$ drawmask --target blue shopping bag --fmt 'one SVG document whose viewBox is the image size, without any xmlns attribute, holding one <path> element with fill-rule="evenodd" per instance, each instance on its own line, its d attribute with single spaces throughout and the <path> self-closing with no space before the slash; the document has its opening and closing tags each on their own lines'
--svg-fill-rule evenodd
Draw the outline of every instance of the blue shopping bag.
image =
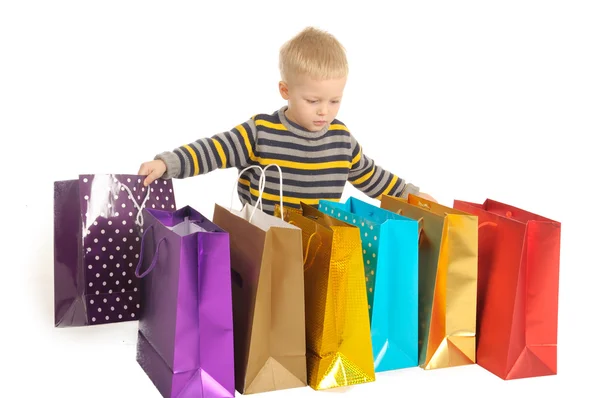
<svg viewBox="0 0 600 398">
<path fill-rule="evenodd" d="M 418 251 L 419 225 L 417 221 L 367 203 L 351 196 L 344 204 L 325 200 L 319 201 L 319 210 L 349 224 L 358 226 L 361 232 L 365 271 L 365 285 L 367 292 L 373 352 L 376 372 L 418 366 Z"/>
</svg>

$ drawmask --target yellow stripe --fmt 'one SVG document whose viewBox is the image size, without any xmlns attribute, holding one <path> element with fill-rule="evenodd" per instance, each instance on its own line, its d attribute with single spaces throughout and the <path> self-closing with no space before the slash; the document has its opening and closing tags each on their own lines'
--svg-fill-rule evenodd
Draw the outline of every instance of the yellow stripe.
<svg viewBox="0 0 600 398">
<path fill-rule="evenodd" d="M 213 142 L 216 148 L 222 163 L 222 168 L 226 168 L 226 156 L 223 149 L 221 145 L 216 139 L 212 139 Z"/>
<path fill-rule="evenodd" d="M 279 124 L 272 123 L 264 120 L 259 120 L 255 121 L 255 123 L 256 126 L 262 126 L 278 130 L 287 130 L 284 125 L 279 123 Z"/>
<path fill-rule="evenodd" d="M 246 130 L 243 126 L 244 125 L 240 125 L 235 128 L 241 133 L 243 139 L 250 158 L 252 160 L 257 161 L 257 157 L 254 155 L 252 147 Z"/>
<path fill-rule="evenodd" d="M 398 177 L 394 175 L 393 179 L 385 190 L 377 199 L 381 200 L 381 197 L 384 195 L 388 195 L 392 188 L 394 186 L 398 179 Z"/>
<path fill-rule="evenodd" d="M 193 175 L 195 175 L 199 174 L 199 166 L 198 159 L 194 150 L 188 145 L 184 145 L 183 147 L 189 152 L 193 160 L 193 164 L 194 168 L 193 171 Z"/>
<path fill-rule="evenodd" d="M 339 124 L 333 124 L 330 126 L 330 130 L 343 130 L 349 132 L 349 130 L 346 126 Z"/>
<path fill-rule="evenodd" d="M 311 205 L 318 205 L 320 200 L 333 200 L 331 199 L 320 199 L 308 198 L 310 199 L 302 198 L 290 197 L 284 196 L 283 201 L 287 203 L 298 204 L 301 202 Z M 245 186 L 247 186 L 252 194 L 257 197 L 259 196 L 259 190 L 255 189 L 250 186 L 250 181 L 245 179 L 239 178 L 238 182 Z M 263 192 L 262 198 L 268 200 L 275 202 L 280 202 L 280 196 L 267 193 Z"/>
<path fill-rule="evenodd" d="M 359 148 L 359 152 L 353 159 L 351 163 L 351 165 L 352 167 L 360 161 L 362 154 L 362 148 Z"/>
<path fill-rule="evenodd" d="M 365 175 L 359 179 L 355 181 L 351 182 L 354 185 L 358 185 L 370 179 L 374 173 L 375 171 L 375 167 L 373 166 L 370 172 Z"/>
<path fill-rule="evenodd" d="M 262 166 L 266 166 L 270 164 L 276 164 L 281 167 L 285 167 L 303 170 L 320 170 L 328 168 L 349 168 L 349 161 L 335 161 L 319 163 L 312 164 L 310 163 L 305 163 L 274 159 L 259 158 L 258 161 Z"/>
</svg>

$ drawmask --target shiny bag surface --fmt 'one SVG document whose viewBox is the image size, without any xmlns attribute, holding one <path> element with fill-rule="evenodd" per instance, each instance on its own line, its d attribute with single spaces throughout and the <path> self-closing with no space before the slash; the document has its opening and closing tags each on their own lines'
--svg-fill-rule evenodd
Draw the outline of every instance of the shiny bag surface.
<svg viewBox="0 0 600 398">
<path fill-rule="evenodd" d="M 144 227 L 141 255 L 135 274 L 142 284 L 142 296 L 145 304 L 139 323 L 137 346 L 137 361 L 164 398 L 175 398 L 193 397 L 204 398 L 222 398 L 235 396 L 234 379 L 233 330 L 230 265 L 230 246 L 228 234 L 191 207 L 187 206 L 176 211 L 144 210 Z M 129 299 L 123 304 L 134 306 Z"/>
<path fill-rule="evenodd" d="M 479 219 L 479 274 L 477 363 L 504 380 L 553 375 L 557 374 L 557 337 L 560 241 L 561 227 L 560 223 L 509 205 L 488 199 L 482 204 L 478 204 L 456 200 L 454 204 L 455 208 L 477 215 Z"/>
<path fill-rule="evenodd" d="M 410 194 L 407 200 L 384 195 L 381 201 L 381 207 L 419 221 L 423 227 L 419 240 L 419 365 L 425 369 L 432 369 L 472 364 L 476 362 L 476 327 L 478 232 L 477 217 L 473 215 L 435 203 Z"/>
<path fill-rule="evenodd" d="M 146 208 L 172 210 L 176 207 L 172 181 L 158 179 L 148 187 L 143 187 L 143 177 L 135 175 L 85 174 L 74 180 L 58 181 L 54 183 L 54 311 L 56 327 L 82 326 L 139 320 L 139 307 L 143 307 L 140 297 L 139 282 L 134 275 L 134 269 L 139 257 L 141 230 L 143 222 L 142 210 Z M 122 307 L 126 302 L 134 311 Z"/>
<path fill-rule="evenodd" d="M 372 344 L 376 372 L 418 366 L 418 241 L 419 229 L 417 221 L 377 207 L 350 196 L 346 202 L 340 203 L 322 200 L 319 204 L 319 210 L 332 217 L 360 228 L 364 266 L 364 271 L 369 307 Z"/>
<path fill-rule="evenodd" d="M 368 309 L 361 242 L 359 229 L 329 216 L 303 203 L 300 209 L 283 208 L 284 218 L 290 223 L 297 226 L 302 230 L 304 253 L 304 282 L 305 286 L 308 383 L 314 390 L 320 390 L 371 382 L 375 380 L 374 363 L 370 333 Z M 279 214 L 281 207 L 277 206 L 275 214 Z"/>
</svg>

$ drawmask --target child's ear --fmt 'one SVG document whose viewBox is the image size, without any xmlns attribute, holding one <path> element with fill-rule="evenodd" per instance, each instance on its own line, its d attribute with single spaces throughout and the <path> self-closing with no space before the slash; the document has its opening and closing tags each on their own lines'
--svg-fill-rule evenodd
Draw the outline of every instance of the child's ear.
<svg viewBox="0 0 600 398">
<path fill-rule="evenodd" d="M 281 95 L 284 100 L 288 100 L 289 98 L 289 89 L 287 83 L 280 81 L 279 84 L 279 90 Z"/>
</svg>

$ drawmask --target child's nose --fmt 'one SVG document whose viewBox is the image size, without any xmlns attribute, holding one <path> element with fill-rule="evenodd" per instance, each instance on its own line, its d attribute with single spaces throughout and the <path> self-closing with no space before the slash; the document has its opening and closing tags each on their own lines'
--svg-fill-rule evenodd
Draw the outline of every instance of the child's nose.
<svg viewBox="0 0 600 398">
<path fill-rule="evenodd" d="M 319 116 L 323 116 L 327 114 L 327 109 L 326 107 L 323 107 L 319 108 L 318 112 Z"/>
</svg>

